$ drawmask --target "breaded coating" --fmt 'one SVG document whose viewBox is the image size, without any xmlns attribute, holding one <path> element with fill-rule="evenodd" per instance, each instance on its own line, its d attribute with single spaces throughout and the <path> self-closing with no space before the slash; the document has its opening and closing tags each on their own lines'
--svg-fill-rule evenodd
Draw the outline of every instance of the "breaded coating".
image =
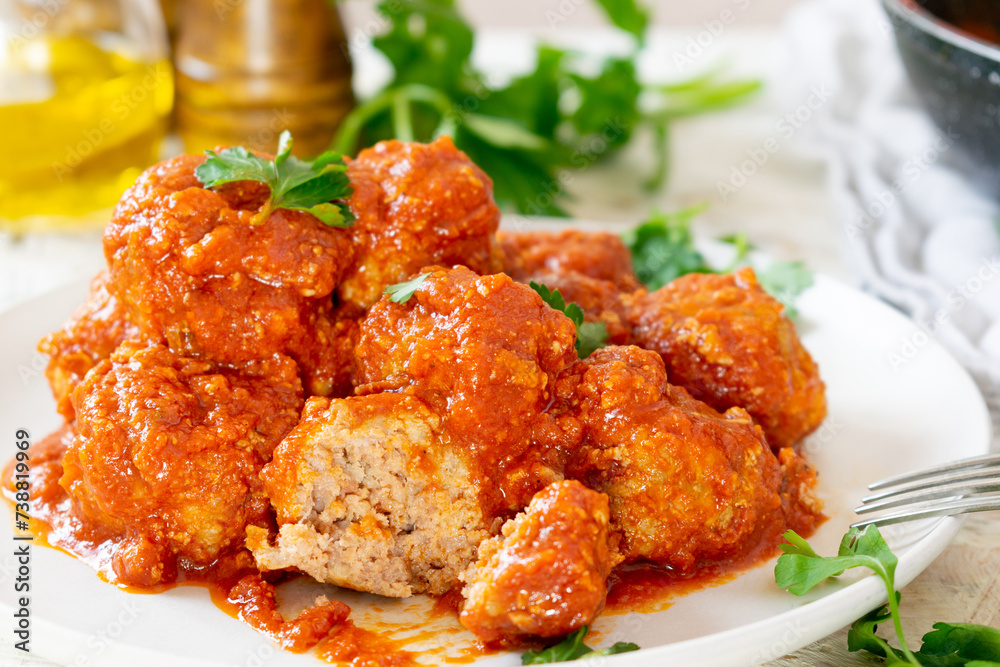
<svg viewBox="0 0 1000 667">
<path fill-rule="evenodd" d="M 225 552 L 242 547 L 246 524 L 267 525 L 268 505 L 258 474 L 278 443 L 297 422 L 302 403 L 302 390 L 293 361 L 281 356 L 249 364 L 240 371 L 213 368 L 208 363 L 181 357 L 162 346 L 137 347 L 127 342 L 92 369 L 73 393 L 76 435 L 63 460 L 64 473 L 60 483 L 68 492 L 83 518 L 114 531 L 121 537 L 112 544 L 114 571 L 121 583 L 146 586 L 171 580 L 179 558 L 185 566 L 207 566 Z"/>
<path fill-rule="evenodd" d="M 609 496 L 612 527 L 621 533 L 620 552 L 628 562 L 648 560 L 688 575 L 705 563 L 740 558 L 765 538 L 774 538 L 783 524 L 779 465 L 761 433 L 744 410 L 736 407 L 721 415 L 683 390 L 668 384 L 663 362 L 656 353 L 631 346 L 602 348 L 569 368 L 558 380 L 559 399 L 584 424 L 585 442 L 570 458 L 565 475 Z"/>
<path fill-rule="evenodd" d="M 235 366 L 278 353 L 288 354 L 307 345 L 315 318 L 332 306 L 328 297 L 353 263 L 354 246 L 348 231 L 327 226 L 306 212 L 278 209 L 262 221 L 254 221 L 270 194 L 265 184 L 248 181 L 227 184 L 210 191 L 201 187 L 193 172 L 205 158 L 184 155 L 149 168 L 123 196 L 103 236 L 110 277 L 109 288 L 124 307 L 144 338 L 154 343 L 164 342 L 177 354 Z"/>
<path fill-rule="evenodd" d="M 504 272 L 525 283 L 528 277 L 542 273 L 564 274 L 574 272 L 599 280 L 610 282 L 618 292 L 629 293 L 638 290 L 641 286 L 634 272 L 630 253 L 618 235 L 606 232 L 588 232 L 572 229 L 556 232 L 531 231 L 525 232 L 498 231 L 497 238 L 504 256 Z"/>
<path fill-rule="evenodd" d="M 125 311 L 107 288 L 108 273 L 103 270 L 93 279 L 87 299 L 61 329 L 48 335 L 39 342 L 38 350 L 50 356 L 46 372 L 60 414 L 70 422 L 74 416 L 71 397 L 72 392 L 92 367 L 109 356 L 126 337 L 137 335 L 136 328 L 129 322 Z"/>
<path fill-rule="evenodd" d="M 826 416 L 825 388 L 815 363 L 798 338 L 794 324 L 784 315 L 784 306 L 761 288 L 752 269 L 748 267 L 727 275 L 693 274 L 685 275 L 656 291 L 636 298 L 630 313 L 635 344 L 659 353 L 665 362 L 671 382 L 684 387 L 695 397 L 722 411 L 735 406 L 745 408 L 763 429 L 771 446 L 777 448 L 792 446 L 818 427 Z"/>
<path fill-rule="evenodd" d="M 462 265 L 484 275 L 502 271 L 502 255 L 493 237 L 501 216 L 492 196 L 493 188 L 491 179 L 445 136 L 428 144 L 385 141 L 363 151 L 349 163 L 349 175 L 355 190 L 350 202 L 357 219 L 349 231 L 358 260 L 339 288 L 339 296 L 342 303 L 364 311 L 378 301 L 385 287 L 405 280 L 412 274 L 429 265 Z"/>
<path fill-rule="evenodd" d="M 358 394 L 393 391 L 420 398 L 442 421 L 442 433 L 447 443 L 472 457 L 472 471 L 482 482 L 483 510 L 490 515 L 512 514 L 525 506 L 539 489 L 560 478 L 565 454 L 579 443 L 578 427 L 572 418 L 560 419 L 546 412 L 552 400 L 555 376 L 576 359 L 574 325 L 565 315 L 550 308 L 529 286 L 517 283 L 504 274 L 481 276 L 462 266 L 451 269 L 433 268 L 406 303 L 394 303 L 386 296 L 361 320 L 356 350 Z"/>
<path fill-rule="evenodd" d="M 477 486 L 463 455 L 441 441 L 441 419 L 417 399 L 393 393 L 341 399 L 310 398 L 298 425 L 280 445 L 262 475 L 281 530 L 272 544 L 266 529 L 252 526 L 247 529 L 247 543 L 262 570 L 296 568 L 322 581 L 358 590 L 394 597 L 406 597 L 416 593 L 444 594 L 458 582 L 458 576 L 475 558 L 478 543 L 491 535 L 491 523 L 480 509 Z"/>
<path fill-rule="evenodd" d="M 631 343 L 631 325 L 628 319 L 628 296 L 619 292 L 611 282 L 593 278 L 574 271 L 570 271 L 563 273 L 541 273 L 528 276 L 521 282 L 542 284 L 553 290 L 558 289 L 567 303 L 576 303 L 583 309 L 586 322 L 603 322 L 608 335 L 607 344 L 624 345 Z"/>
<path fill-rule="evenodd" d="M 502 535 L 485 541 L 480 545 L 478 561 L 462 576 L 467 583 L 462 592 L 465 599 L 460 618 L 462 625 L 477 635 L 485 644 L 516 643 L 523 637 L 558 637 L 568 634 L 593 621 L 603 608 L 607 590 L 606 580 L 611 570 L 621 559 L 609 546 L 609 509 L 607 496 L 590 490 L 576 481 L 568 480 L 551 484 L 534 496 L 527 508 L 503 526 Z"/>
</svg>

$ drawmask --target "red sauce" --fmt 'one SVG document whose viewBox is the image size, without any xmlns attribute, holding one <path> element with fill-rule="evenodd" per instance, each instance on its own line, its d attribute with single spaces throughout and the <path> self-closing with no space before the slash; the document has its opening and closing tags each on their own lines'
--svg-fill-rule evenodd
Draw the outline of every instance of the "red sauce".
<svg viewBox="0 0 1000 667">
<path fill-rule="evenodd" d="M 359 667 L 414 667 L 418 664 L 414 658 L 414 654 L 403 649 L 403 643 L 388 638 L 383 634 L 357 627 L 352 622 L 348 621 L 333 629 L 318 645 L 316 653 L 317 657 L 329 663 L 345 663 Z"/>
</svg>

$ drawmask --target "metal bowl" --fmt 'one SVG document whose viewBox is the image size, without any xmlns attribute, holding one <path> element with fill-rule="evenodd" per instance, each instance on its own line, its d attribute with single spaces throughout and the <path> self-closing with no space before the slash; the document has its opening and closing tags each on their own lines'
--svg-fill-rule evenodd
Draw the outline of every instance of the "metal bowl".
<svg viewBox="0 0 1000 667">
<path fill-rule="evenodd" d="M 894 26 L 898 48 L 912 84 L 936 124 L 954 140 L 953 163 L 966 174 L 975 185 L 995 199 L 1000 199 L 1000 44 L 993 42 L 1000 31 L 1000 4 L 993 0 L 881 0 Z"/>
</svg>

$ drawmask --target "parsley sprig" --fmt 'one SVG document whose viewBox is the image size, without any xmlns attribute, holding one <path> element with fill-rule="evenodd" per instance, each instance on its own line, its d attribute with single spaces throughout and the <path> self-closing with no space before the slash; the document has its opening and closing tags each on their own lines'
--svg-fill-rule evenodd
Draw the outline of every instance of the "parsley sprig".
<svg viewBox="0 0 1000 667">
<path fill-rule="evenodd" d="M 207 160 L 195 170 L 195 175 L 206 189 L 236 181 L 256 181 L 264 183 L 271 189 L 271 196 L 262 209 L 254 218 L 254 224 L 262 224 L 275 209 L 301 210 L 311 214 L 327 225 L 333 227 L 349 227 L 355 218 L 344 201 L 353 191 L 346 172 L 347 168 L 341 156 L 333 152 L 325 152 L 312 161 L 303 161 L 291 155 L 292 135 L 286 130 L 280 134 L 278 152 L 274 160 L 267 160 L 251 153 L 243 147 L 228 148 L 218 152 L 206 151 Z"/>
<path fill-rule="evenodd" d="M 577 335 L 576 346 L 579 358 L 584 359 L 596 350 L 605 347 L 608 335 L 606 325 L 602 322 L 589 323 L 584 321 L 585 314 L 582 308 L 576 303 L 567 303 L 558 289 L 550 290 L 547 286 L 531 281 L 530 286 L 542 299 L 550 307 L 564 314 L 572 320 L 576 328 Z"/>
<path fill-rule="evenodd" d="M 423 273 L 410 280 L 388 286 L 384 289 L 384 293 L 389 295 L 392 302 L 401 304 L 405 303 L 413 296 L 416 291 L 431 274 L 429 273 Z"/>
<path fill-rule="evenodd" d="M 894 575 L 898 560 L 875 526 L 869 526 L 862 530 L 853 527 L 843 538 L 837 556 L 821 557 L 802 537 L 789 530 L 784 536 L 789 543 L 780 546 L 784 554 L 779 557 L 775 569 L 775 578 L 778 585 L 797 595 L 803 595 L 822 582 L 855 567 L 868 567 L 884 582 L 889 603 L 873 611 L 853 623 L 848 636 L 848 648 L 852 651 L 866 651 L 885 658 L 887 666 L 908 665 L 915 667 L 1000 667 L 1000 631 L 986 626 L 971 624 L 936 623 L 934 630 L 924 635 L 922 648 L 914 653 L 908 648 L 902 629 L 899 608 L 901 594 L 895 590 Z M 900 646 L 897 650 L 876 634 L 878 626 L 889 621 L 893 624 Z"/>
<path fill-rule="evenodd" d="M 728 81 L 718 68 L 681 82 L 666 84 L 639 81 L 637 62 L 649 26 L 649 11 L 639 0 L 595 0 L 611 22 L 634 37 L 635 49 L 630 55 L 605 57 L 596 64 L 572 50 L 539 44 L 534 70 L 497 87 L 471 61 L 476 35 L 452 0 L 384 0 L 377 5 L 388 29 L 373 39 L 373 46 L 387 58 L 394 72 L 391 82 L 348 114 L 334 142 L 334 149 L 345 154 L 382 140 L 428 141 L 445 133 L 493 178 L 496 201 L 504 208 L 526 214 L 567 215 L 561 203 L 567 199 L 565 170 L 580 170 L 614 155 L 644 129 L 651 130 L 655 165 L 645 185 L 656 190 L 667 179 L 670 126 L 678 118 L 722 109 L 746 101 L 762 87 L 759 80 Z"/>
<path fill-rule="evenodd" d="M 589 631 L 589 626 L 584 626 L 568 635 L 559 643 L 544 649 L 527 651 L 522 656 L 522 665 L 546 664 L 578 660 L 611 655 L 638 650 L 640 648 L 636 644 L 629 642 L 618 642 L 608 648 L 595 650 L 586 645 L 583 641 Z"/>
<path fill-rule="evenodd" d="M 654 211 L 647 220 L 623 235 L 623 241 L 630 250 L 636 275 L 648 289 L 655 290 L 683 275 L 691 273 L 728 273 L 748 263 L 748 255 L 753 248 L 743 232 L 718 239 L 733 244 L 736 250 L 735 256 L 728 266 L 720 268 L 713 267 L 695 247 L 691 227 L 692 221 L 708 207 L 705 202 L 672 212 Z M 794 303 L 799 294 L 813 284 L 813 273 L 801 262 L 774 261 L 762 268 L 755 267 L 758 280 L 764 289 L 783 304 L 787 315 L 793 319 L 798 316 Z"/>
</svg>

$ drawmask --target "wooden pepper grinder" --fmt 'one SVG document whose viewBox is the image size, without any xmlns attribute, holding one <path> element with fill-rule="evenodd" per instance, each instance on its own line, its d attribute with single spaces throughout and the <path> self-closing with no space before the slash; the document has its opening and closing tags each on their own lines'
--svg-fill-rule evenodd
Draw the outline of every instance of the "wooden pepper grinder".
<svg viewBox="0 0 1000 667">
<path fill-rule="evenodd" d="M 183 141 L 185 152 L 196 153 L 222 145 L 243 145 L 250 149 L 274 152 L 280 132 L 287 129 L 293 133 L 295 154 L 305 157 L 314 156 L 327 148 L 340 122 L 354 104 L 351 83 L 351 68 L 345 44 L 345 35 L 335 3 L 327 0 L 176 0 L 176 50 L 174 56 L 177 77 L 176 130 Z"/>
</svg>

